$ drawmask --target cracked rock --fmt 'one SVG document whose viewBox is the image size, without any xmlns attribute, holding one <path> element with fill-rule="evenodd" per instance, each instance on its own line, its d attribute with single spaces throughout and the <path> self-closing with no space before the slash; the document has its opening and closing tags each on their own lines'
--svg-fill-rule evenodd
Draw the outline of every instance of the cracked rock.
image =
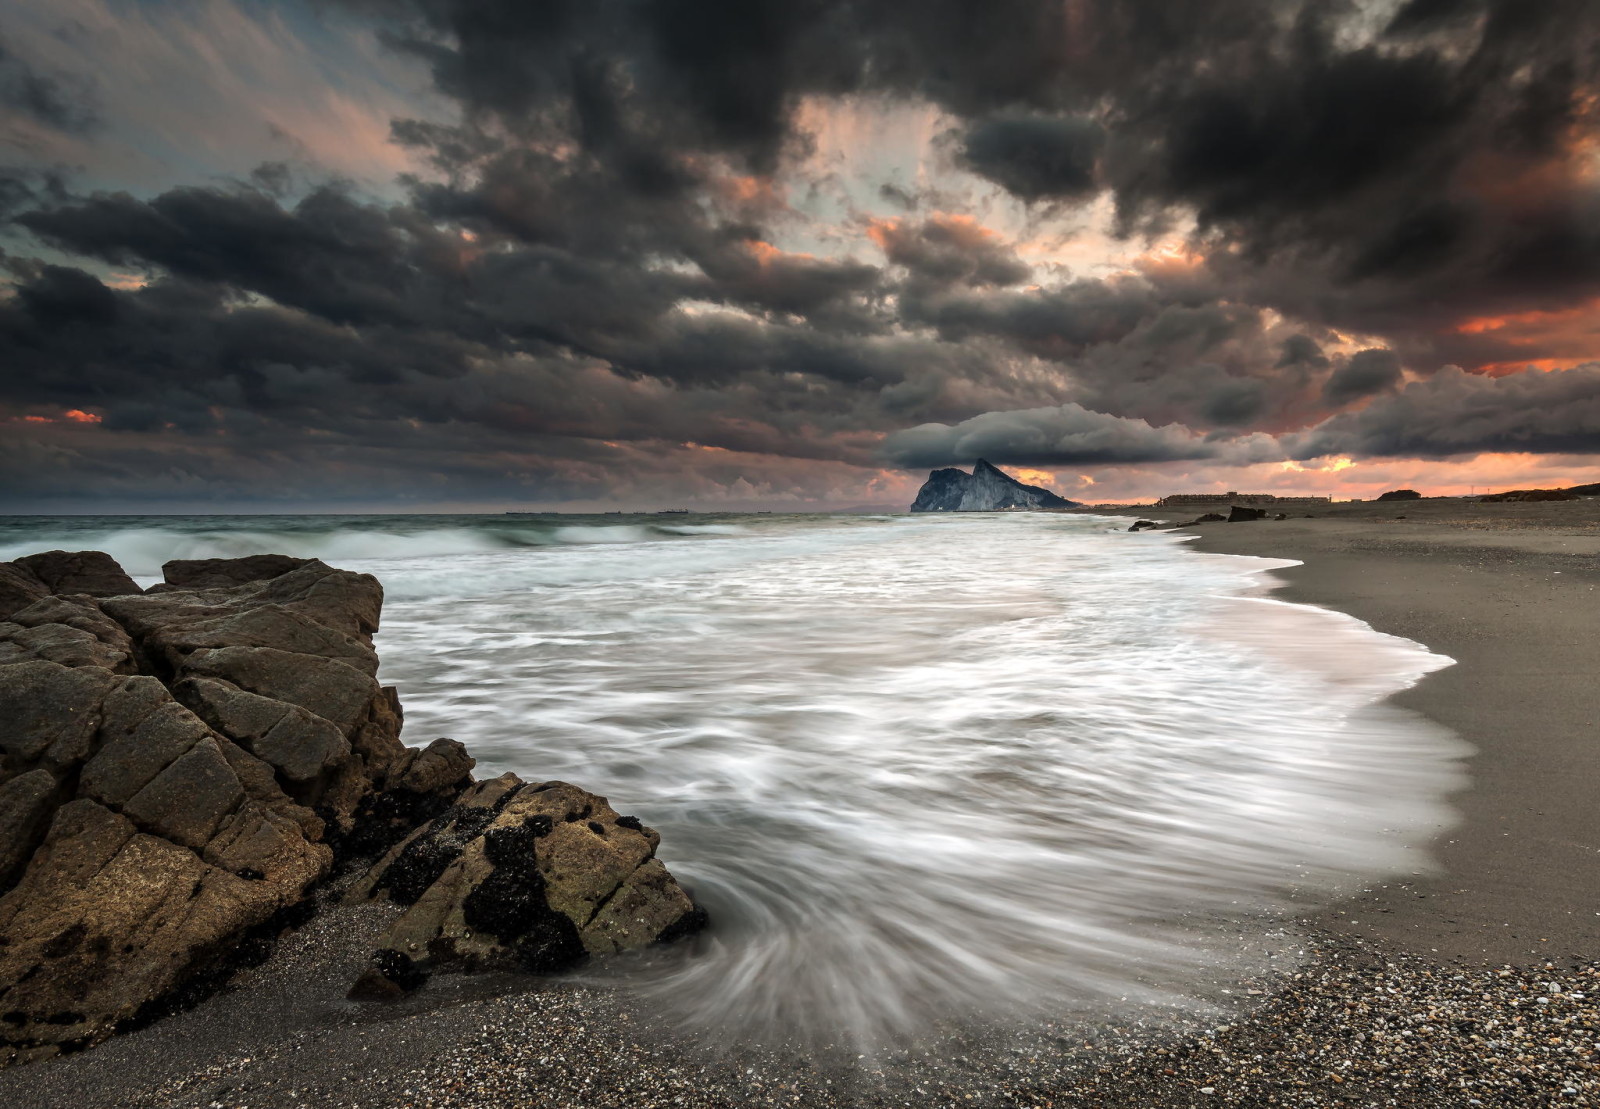
<svg viewBox="0 0 1600 1109">
<path fill-rule="evenodd" d="M 428 972 L 442 970 L 519 969 L 547 974 L 574 966 L 591 956 L 616 953 L 685 936 L 703 926 L 704 914 L 655 857 L 659 835 L 632 818 L 620 816 L 604 799 L 561 781 L 529 786 L 510 774 L 471 789 L 455 806 L 393 848 L 352 891 L 351 897 L 386 897 L 409 907 L 387 932 L 369 968 L 352 989 L 352 997 L 377 1000 L 416 986 Z"/>
<path fill-rule="evenodd" d="M 378 626 L 383 592 L 375 578 L 284 555 L 169 563 L 166 582 L 143 593 L 108 555 L 51 552 L 0 565 L 0 1067 L 92 1045 L 224 982 L 246 952 L 313 908 L 312 891 L 335 867 L 388 853 L 357 888 L 409 905 L 367 977 L 365 997 L 392 996 L 418 985 L 432 967 L 502 965 L 544 971 L 693 930 L 703 918 L 655 858 L 656 834 L 591 795 L 560 782 L 531 788 L 512 776 L 474 784 L 473 760 L 461 743 L 439 738 L 420 750 L 400 743 L 402 713 L 395 690 L 379 686 L 372 637 Z"/>
</svg>

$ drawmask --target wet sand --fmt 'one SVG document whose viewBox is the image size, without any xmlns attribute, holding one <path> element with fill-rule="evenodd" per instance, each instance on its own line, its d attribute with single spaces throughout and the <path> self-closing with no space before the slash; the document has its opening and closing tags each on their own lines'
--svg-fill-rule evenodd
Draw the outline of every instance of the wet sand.
<svg viewBox="0 0 1600 1109">
<path fill-rule="evenodd" d="M 955 1035 L 904 1054 L 830 1063 L 784 1051 L 711 1054 L 677 1040 L 632 998 L 591 984 L 453 978 L 396 1007 L 356 1006 L 340 998 L 382 916 L 327 914 L 283 941 L 269 963 L 197 1008 L 75 1056 L 0 1073 L 0 1103 L 23 1109 L 164 1106 L 698 1106 L 1214 1106 L 1600 1106 L 1600 900 L 1593 895 L 1600 863 L 1600 693 L 1593 678 L 1600 669 L 1600 503 L 1480 506 L 1429 502 L 1336 508 L 1309 519 L 1195 526 L 1198 550 L 1303 561 L 1279 574 L 1284 599 L 1333 607 L 1457 659 L 1395 700 L 1450 727 L 1474 745 L 1470 786 L 1453 800 L 1463 819 L 1435 844 L 1440 873 L 1382 887 L 1261 933 L 1260 942 L 1282 953 L 1282 973 L 1232 984 L 1239 1011 L 1157 1025 L 1042 1024 L 984 1042 Z M 1241 711 L 1272 712 L 1240 690 Z"/>
<path fill-rule="evenodd" d="M 1548 956 L 1600 957 L 1600 606 L 1600 501 L 1471 505 L 1448 499 L 1316 509 L 1316 518 L 1204 524 L 1188 527 L 1198 550 L 1299 560 L 1302 565 L 1275 572 L 1286 584 L 1275 597 L 1330 607 L 1356 616 L 1378 630 L 1415 640 L 1458 663 L 1429 675 L 1393 700 L 1451 728 L 1473 746 L 1468 789 L 1451 799 L 1462 820 L 1434 845 L 1441 873 L 1381 888 L 1320 915 L 1321 924 L 1461 963 L 1523 964 Z"/>
</svg>

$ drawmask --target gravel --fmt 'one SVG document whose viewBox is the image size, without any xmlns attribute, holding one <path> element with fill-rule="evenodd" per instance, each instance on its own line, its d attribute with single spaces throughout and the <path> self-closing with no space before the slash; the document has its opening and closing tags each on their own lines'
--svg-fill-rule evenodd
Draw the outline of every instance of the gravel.
<svg viewBox="0 0 1600 1109">
<path fill-rule="evenodd" d="M 1411 1109 L 1476 1106 L 1600 1106 L 1600 965 L 1579 960 L 1547 961 L 1521 968 L 1465 967 L 1398 953 L 1356 937 L 1300 934 L 1307 958 L 1271 979 L 1233 983 L 1233 1011 L 1109 1024 L 1046 1021 L 977 1033 L 948 1028 L 912 1050 L 866 1054 L 825 1047 L 807 1052 L 710 1044 L 661 1027 L 628 992 L 558 982 L 529 990 L 511 981 L 458 979 L 460 990 L 406 1010 L 350 1006 L 279 1014 L 276 1034 L 264 1027 L 224 1036 L 224 1023 L 258 1003 L 260 987 L 248 988 L 82 1055 L 0 1074 L 0 1101 L 19 1109 L 108 1106 L 263 1108 L 280 1106 L 621 1108 L 763 1106 L 1097 1106 L 1393 1106 Z"/>
</svg>

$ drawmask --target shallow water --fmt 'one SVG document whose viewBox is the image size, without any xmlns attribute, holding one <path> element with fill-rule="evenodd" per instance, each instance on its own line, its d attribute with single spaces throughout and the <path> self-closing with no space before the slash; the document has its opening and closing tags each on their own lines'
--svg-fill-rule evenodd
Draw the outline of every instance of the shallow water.
<svg viewBox="0 0 1600 1109">
<path fill-rule="evenodd" d="M 163 559 L 280 550 L 378 574 L 389 594 L 379 644 L 385 681 L 399 685 L 412 745 L 446 734 L 469 745 L 484 773 L 576 781 L 662 831 L 662 859 L 711 911 L 716 928 L 689 956 L 637 971 L 682 1018 L 718 1028 L 877 1039 L 953 1018 L 1123 1002 L 1184 1005 L 1230 955 L 1208 941 L 1219 920 L 1250 921 L 1294 890 L 1322 893 L 1428 865 L 1419 846 L 1451 818 L 1441 799 L 1458 781 L 1459 743 L 1432 725 L 1377 702 L 1449 661 L 1335 613 L 1262 599 L 1262 573 L 1280 562 L 1193 554 L 1168 534 L 1128 534 L 1102 518 L 1019 513 L 928 517 L 406 517 L 80 521 L 71 542 L 0 529 L 0 558 L 55 545 L 111 549 L 135 574 L 154 575 Z"/>
</svg>

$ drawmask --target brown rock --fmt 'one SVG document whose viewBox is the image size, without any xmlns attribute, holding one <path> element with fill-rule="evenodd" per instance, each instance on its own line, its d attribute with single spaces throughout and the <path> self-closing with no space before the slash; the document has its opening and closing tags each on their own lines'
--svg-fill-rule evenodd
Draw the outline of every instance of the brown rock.
<svg viewBox="0 0 1600 1109">
<path fill-rule="evenodd" d="M 179 620 L 150 630 L 143 639 L 144 648 L 154 657 L 161 657 L 176 670 L 190 653 L 201 648 L 266 647 L 285 652 L 339 660 L 371 676 L 377 672 L 378 660 L 371 646 L 354 637 L 325 626 L 300 613 L 275 604 L 259 604 L 246 609 L 215 616 Z"/>
<path fill-rule="evenodd" d="M 572 786 L 526 787 L 513 775 L 474 785 L 463 745 L 441 738 L 419 752 L 400 744 L 401 710 L 394 689 L 378 687 L 370 635 L 377 628 L 383 593 L 374 579 L 298 559 L 213 560 L 169 570 L 169 584 L 154 594 L 90 595 L 124 587 L 105 555 L 52 553 L 0 568 L 0 602 L 13 603 L 0 627 L 0 1033 L 0 1066 L 95 1042 L 180 988 L 225 972 L 230 953 L 246 931 L 299 904 L 333 864 L 336 849 L 357 858 L 396 845 L 359 885 L 410 906 L 361 987 L 371 997 L 413 988 L 432 966 L 506 965 L 546 970 L 691 930 L 702 918 L 654 857 L 656 834 Z"/>
<path fill-rule="evenodd" d="M 203 677 L 185 677 L 173 686 L 174 695 L 214 729 L 228 736 L 251 753 L 270 764 L 292 782 L 305 784 L 336 770 L 352 751 L 348 740 L 335 724 L 298 706 L 242 690 L 229 682 Z"/>
<path fill-rule="evenodd" d="M 170 587 L 194 589 L 234 586 L 250 582 L 268 580 L 308 564 L 314 560 L 273 554 L 227 559 L 171 560 L 163 565 L 164 582 Z"/>
<path fill-rule="evenodd" d="M 352 992 L 354 996 L 376 996 L 384 992 L 373 975 L 507 967 L 546 973 L 566 969 L 594 955 L 624 951 L 690 932 L 703 923 L 703 915 L 654 856 L 659 837 L 632 818 L 620 817 L 604 799 L 559 781 L 532 787 L 504 778 L 466 794 L 462 802 L 393 849 L 352 893 L 358 896 L 385 896 L 409 906 L 385 937 L 371 967 Z"/>
<path fill-rule="evenodd" d="M 207 677 L 225 680 L 243 690 L 297 706 L 334 724 L 346 736 L 367 718 L 370 702 L 382 693 L 373 677 L 339 660 L 293 653 L 265 647 L 232 646 L 199 650 L 187 656 L 179 672 L 180 677 Z"/>
<path fill-rule="evenodd" d="M 18 874 L 42 837 L 60 788 L 54 777 L 43 769 L 34 769 L 11 779 L 0 786 L 0 891 L 8 888 L 14 875 Z"/>
<path fill-rule="evenodd" d="M 109 555 L 96 551 L 68 552 L 58 550 L 31 555 L 15 560 L 16 565 L 29 571 L 52 592 L 62 594 L 81 593 L 96 597 L 119 596 L 142 593 L 141 589 Z"/>
<path fill-rule="evenodd" d="M 451 739 L 441 738 L 435 740 L 417 754 L 399 779 L 398 787 L 416 793 L 433 793 L 445 788 L 464 785 L 470 780 L 470 773 L 476 763 L 463 744 Z"/>
<path fill-rule="evenodd" d="M 207 965 L 227 939 L 266 919 L 282 904 L 286 889 L 299 897 L 318 871 L 305 865 L 292 881 L 276 884 L 243 878 L 207 863 L 190 850 L 139 831 L 131 821 L 88 799 L 62 805 L 20 884 L 0 900 L 0 1008 L 8 1015 L 0 1047 L 0 1064 L 50 1055 L 64 1047 L 93 1043 Z"/>
<path fill-rule="evenodd" d="M 24 608 L 38 600 L 50 595 L 50 589 L 28 569 L 13 563 L 0 563 L 0 619 L 9 619 L 11 614 Z"/>
<path fill-rule="evenodd" d="M 89 756 L 100 727 L 103 702 L 111 692 L 130 680 L 98 668 L 70 668 L 51 661 L 33 660 L 0 666 L 0 719 L 8 725 L 0 731 L 0 764 L 13 774 L 41 765 L 61 775 Z"/>
</svg>

